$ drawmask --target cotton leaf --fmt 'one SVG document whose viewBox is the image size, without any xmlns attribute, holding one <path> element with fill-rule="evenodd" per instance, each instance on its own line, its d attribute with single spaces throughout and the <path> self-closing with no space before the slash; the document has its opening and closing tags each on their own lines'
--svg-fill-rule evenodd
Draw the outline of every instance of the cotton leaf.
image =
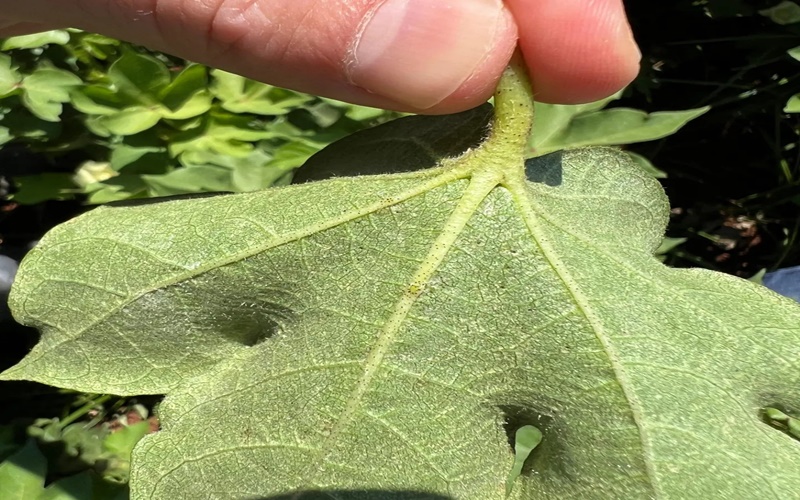
<svg viewBox="0 0 800 500">
<path fill-rule="evenodd" d="M 687 123 L 708 111 L 708 107 L 689 110 L 648 113 L 638 110 L 626 108 L 616 108 L 577 113 L 564 120 L 560 127 L 549 127 L 548 135 L 538 136 L 535 129 L 531 141 L 528 156 L 539 156 L 564 149 L 593 146 L 625 145 L 659 139 L 673 134 Z"/>
<path fill-rule="evenodd" d="M 6 38 L 0 41 L 0 50 L 5 51 L 17 49 L 32 49 L 41 47 L 52 44 L 60 45 L 64 45 L 68 43 L 70 39 L 70 35 L 67 31 L 61 30 L 52 30 L 43 32 Z"/>
<path fill-rule="evenodd" d="M 511 431 L 530 425 L 541 431 L 541 442 L 527 458 L 509 498 L 792 498 L 800 488 L 800 447 L 793 437 L 763 421 L 764 408 L 779 408 L 788 415 L 800 406 L 800 306 L 753 283 L 709 271 L 665 268 L 653 255 L 661 243 L 670 210 L 659 183 L 615 149 L 578 149 L 523 161 L 531 103 L 510 69 L 497 95 L 496 119 L 486 142 L 457 156 L 444 144 L 465 139 L 457 119 L 472 123 L 472 138 L 486 135 L 480 109 L 454 117 L 410 117 L 352 138 L 320 154 L 343 155 L 365 176 L 349 177 L 339 168 L 326 173 L 334 178 L 258 192 L 99 208 L 51 231 L 23 262 L 9 300 L 16 318 L 41 330 L 43 339 L 21 363 L 2 374 L 2 379 L 31 380 L 82 391 L 122 394 L 167 394 L 158 411 L 163 430 L 144 438 L 133 451 L 131 498 L 297 498 L 314 495 L 335 498 L 506 499 L 506 480 L 515 463 Z"/>
</svg>

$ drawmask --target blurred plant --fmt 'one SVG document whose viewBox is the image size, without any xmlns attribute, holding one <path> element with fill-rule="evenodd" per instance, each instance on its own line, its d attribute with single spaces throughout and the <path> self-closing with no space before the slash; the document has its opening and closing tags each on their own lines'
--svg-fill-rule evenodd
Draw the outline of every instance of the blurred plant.
<svg viewBox="0 0 800 500">
<path fill-rule="evenodd" d="M 328 143 L 398 114 L 310 96 L 249 80 L 243 77 L 178 60 L 111 39 L 74 30 L 58 30 L 40 34 L 6 39 L 0 45 L 0 147 L 24 146 L 46 156 L 54 167 L 47 172 L 28 172 L 23 168 L 14 172 L 14 201 L 27 204 L 85 194 L 89 203 L 96 204 L 128 199 L 212 191 L 251 191 L 289 182 L 291 171 Z"/>
<path fill-rule="evenodd" d="M 529 156 L 534 157 L 541 156 L 559 150 L 591 146 L 620 146 L 657 140 L 674 134 L 690 121 L 704 114 L 710 109 L 708 106 L 681 111 L 647 113 L 640 110 L 621 107 L 605 109 L 608 105 L 621 98 L 624 92 L 619 92 L 607 98 L 583 105 L 557 105 L 536 103 L 534 128 L 529 145 Z M 628 150 L 627 153 L 637 164 L 657 178 L 666 178 L 667 174 L 653 165 L 648 158 Z"/>
<path fill-rule="evenodd" d="M 674 209 L 668 235 L 686 242 L 664 254 L 667 265 L 685 267 L 699 266 L 749 278 L 761 270 L 800 264 L 800 244 L 797 203 L 800 198 L 800 118 L 794 109 L 800 110 L 800 66 L 795 59 L 800 53 L 800 8 L 797 1 L 765 0 L 680 0 L 658 3 L 641 0 L 628 0 L 626 6 L 643 55 L 642 72 L 620 102 L 631 108 L 680 109 L 710 106 L 711 110 L 673 135 L 657 141 L 633 145 L 627 149 L 644 156 L 670 176 L 663 181 Z"/>
<path fill-rule="evenodd" d="M 0 426 L 0 498 L 10 498 L 51 500 L 63 498 L 74 498 L 103 500 L 127 498 L 131 451 L 138 441 L 157 426 L 144 406 L 105 395 L 92 395 L 75 393 L 73 405 L 79 407 L 62 418 L 40 418 L 26 428 L 19 425 Z"/>
</svg>

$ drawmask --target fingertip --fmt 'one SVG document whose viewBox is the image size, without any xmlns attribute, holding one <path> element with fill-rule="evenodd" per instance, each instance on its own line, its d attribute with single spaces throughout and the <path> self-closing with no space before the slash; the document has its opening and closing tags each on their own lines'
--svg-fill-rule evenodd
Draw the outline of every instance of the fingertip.
<svg viewBox="0 0 800 500">
<path fill-rule="evenodd" d="M 333 0 L 325 3 L 314 0 L 275 0 L 267 3 L 250 0 L 127 0 L 121 3 L 108 0 L 29 0 L 15 5 L 13 18 L 21 22 L 35 20 L 102 33 L 271 84 L 354 103 L 409 112 L 439 114 L 463 111 L 488 100 L 516 45 L 517 27 L 503 0 Z"/>
<path fill-rule="evenodd" d="M 589 102 L 604 98 L 627 86 L 638 74 L 641 55 L 633 36 L 620 0 L 560 0 L 553 2 L 522 0 L 508 0 L 520 30 L 520 46 L 531 73 L 536 99 L 542 102 L 573 104 Z"/>
<path fill-rule="evenodd" d="M 489 96 L 513 49 L 516 39 L 516 28 L 511 14 L 500 0 L 442 0 L 436 3 L 425 0 L 388 0 L 378 4 L 367 14 L 354 39 L 346 69 L 348 77 L 352 83 L 370 92 L 390 99 L 419 111 L 442 112 L 478 104 Z"/>
</svg>

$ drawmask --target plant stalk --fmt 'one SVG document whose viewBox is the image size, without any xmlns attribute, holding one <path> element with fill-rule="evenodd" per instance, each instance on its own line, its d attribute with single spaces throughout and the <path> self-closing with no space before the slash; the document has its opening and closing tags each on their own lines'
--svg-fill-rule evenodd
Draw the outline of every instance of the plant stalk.
<svg viewBox="0 0 800 500">
<path fill-rule="evenodd" d="M 498 142 L 504 143 L 505 148 L 520 154 L 526 150 L 533 123 L 534 109 L 534 101 L 530 78 L 520 50 L 517 49 L 502 76 L 495 92 L 494 101 L 495 105 L 494 120 L 491 135 L 487 143 Z"/>
</svg>

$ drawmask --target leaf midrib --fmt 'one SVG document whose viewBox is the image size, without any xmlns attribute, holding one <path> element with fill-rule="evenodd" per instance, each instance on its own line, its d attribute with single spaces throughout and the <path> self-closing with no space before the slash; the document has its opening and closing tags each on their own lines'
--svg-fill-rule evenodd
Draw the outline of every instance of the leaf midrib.
<svg viewBox="0 0 800 500">
<path fill-rule="evenodd" d="M 110 309 L 95 320 L 72 332 L 68 332 L 64 339 L 50 346 L 50 350 L 55 349 L 101 323 L 125 307 L 142 297 L 157 290 L 178 284 L 224 266 L 232 264 L 253 256 L 350 222 L 387 208 L 404 202 L 438 188 L 448 183 L 466 177 L 463 170 L 454 169 L 439 173 L 428 180 L 388 200 L 382 200 L 359 210 L 353 210 L 322 222 L 287 234 L 278 240 L 271 240 L 266 244 L 256 246 L 223 259 L 213 260 L 204 265 L 161 281 L 132 295 Z M 396 179 L 405 179 L 416 177 L 429 177 L 432 171 L 424 171 L 400 176 L 392 176 Z M 29 359 L 29 363 L 35 362 L 48 353 L 42 352 L 38 357 Z M 16 367 L 5 371 L 3 378 L 13 373 Z M 25 316 L 32 317 L 25 309 L 24 302 L 22 306 Z M 298 189 L 291 186 L 282 189 Z"/>
<path fill-rule="evenodd" d="M 473 173 L 470 183 L 462 194 L 458 203 L 442 227 L 438 237 L 432 242 L 427 253 L 405 287 L 391 314 L 384 324 L 363 364 L 364 370 L 347 400 L 347 404 L 326 438 L 321 444 L 317 455 L 306 467 L 302 475 L 304 485 L 314 487 L 313 483 L 319 473 L 323 469 L 319 466 L 334 446 L 340 435 L 353 421 L 367 391 L 382 365 L 383 359 L 394 342 L 403 325 L 407 316 L 419 297 L 423 294 L 430 281 L 486 197 L 499 185 L 501 174 L 490 170 Z M 296 500 L 305 490 L 299 490 L 292 498 Z"/>
<path fill-rule="evenodd" d="M 619 258 L 615 253 L 608 251 L 605 245 L 596 245 L 585 236 L 568 228 L 548 215 L 546 209 L 540 207 L 536 208 L 537 203 L 531 202 L 532 207 L 539 217 L 569 236 L 591 248 L 621 268 L 626 270 L 635 276 L 657 287 L 664 293 L 673 293 L 665 283 L 663 279 L 655 279 L 650 275 L 646 274 L 625 260 Z M 729 325 L 710 312 L 697 306 L 694 302 L 682 299 L 682 295 L 678 295 L 674 298 L 681 299 L 682 306 L 690 308 L 696 314 L 703 314 L 707 321 L 716 323 L 718 329 L 727 331 Z M 776 359 L 780 359 L 786 364 L 787 368 L 792 366 L 789 360 L 784 359 L 778 352 L 774 352 L 766 346 L 762 345 L 761 348 L 771 353 Z M 711 272 L 703 269 L 683 269 L 682 272 Z M 569 199 L 539 192 L 539 196 L 543 195 L 563 199 Z M 628 248 L 624 245 L 620 244 L 620 248 Z"/>
<path fill-rule="evenodd" d="M 538 212 L 535 208 L 525 184 L 517 178 L 511 178 L 504 185 L 511 192 L 512 198 L 533 241 L 573 299 L 578 311 L 583 315 L 605 352 L 616 380 L 625 398 L 638 431 L 647 478 L 656 498 L 662 498 L 653 462 L 649 436 L 644 424 L 642 407 L 622 365 L 619 354 L 604 329 L 601 322 L 564 263 L 557 257 L 557 253 L 542 235 L 537 222 Z"/>
</svg>

